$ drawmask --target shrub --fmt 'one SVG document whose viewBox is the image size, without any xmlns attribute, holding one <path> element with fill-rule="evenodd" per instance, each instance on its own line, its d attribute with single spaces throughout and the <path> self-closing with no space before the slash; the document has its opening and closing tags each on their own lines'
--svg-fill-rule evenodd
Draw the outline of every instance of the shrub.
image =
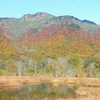
<svg viewBox="0 0 100 100">
<path fill-rule="evenodd" d="M 32 74 L 34 72 L 33 68 L 28 68 L 26 71 L 27 73 Z"/>
</svg>

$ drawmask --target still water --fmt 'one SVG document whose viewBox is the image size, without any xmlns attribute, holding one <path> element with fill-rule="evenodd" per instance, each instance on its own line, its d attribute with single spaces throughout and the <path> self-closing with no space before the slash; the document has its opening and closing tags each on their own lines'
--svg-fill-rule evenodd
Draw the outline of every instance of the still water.
<svg viewBox="0 0 100 100">
<path fill-rule="evenodd" d="M 75 98 L 76 96 L 75 90 L 78 88 L 75 86 L 69 86 L 66 84 L 59 84 L 55 83 L 57 84 L 51 83 L 45 83 L 43 82 L 39 84 L 33 84 L 25 86 L 22 86 L 17 88 L 5 90 L 0 91 L 0 100 L 54 100 L 58 98 L 67 98 L 65 99 L 70 98 Z"/>
</svg>

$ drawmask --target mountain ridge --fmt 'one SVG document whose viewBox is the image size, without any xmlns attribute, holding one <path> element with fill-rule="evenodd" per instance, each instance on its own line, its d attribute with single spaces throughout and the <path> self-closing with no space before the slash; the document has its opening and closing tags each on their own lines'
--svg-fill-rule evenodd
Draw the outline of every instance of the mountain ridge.
<svg viewBox="0 0 100 100">
<path fill-rule="evenodd" d="M 83 74 L 87 76 L 87 77 L 91 76 L 91 71 L 93 71 L 93 75 L 92 77 L 100 77 L 100 26 L 96 24 L 93 22 L 86 20 L 82 20 L 75 18 L 71 16 L 60 16 L 56 17 L 46 13 L 38 13 L 34 15 L 27 14 L 20 18 L 1 18 L 0 21 L 0 75 L 31 75 L 35 74 L 40 75 L 47 75 L 45 76 L 51 75 L 52 72 L 55 73 L 56 70 L 58 74 L 60 68 L 61 72 L 59 75 L 66 75 L 70 76 L 71 74 L 72 73 L 76 73 L 72 76 L 78 76 L 77 71 L 78 69 L 80 74 L 79 76 L 82 77 L 81 75 Z M 59 66 L 59 64 L 63 65 L 64 70 L 62 72 L 62 67 Z M 49 68 L 53 69 L 50 73 L 48 69 Z M 55 70 L 55 66 L 57 66 L 56 68 Z M 29 72 L 30 74 L 27 73 Z"/>
<path fill-rule="evenodd" d="M 81 20 L 72 16 L 67 15 L 61 16 L 55 16 L 48 13 L 40 12 L 33 14 L 26 14 L 21 17 L 22 18 L 0 18 L 0 19 L 8 28 L 11 32 L 15 38 L 17 38 L 23 33 L 28 30 L 32 29 L 36 31 L 39 31 L 45 28 L 45 27 L 49 27 L 53 25 L 54 27 L 54 25 L 65 26 L 69 26 L 69 25 L 74 23 L 75 24 L 79 25 L 82 29 L 88 32 L 93 33 L 96 29 L 100 28 L 100 26 L 95 23 L 95 22 L 87 20 Z"/>
</svg>

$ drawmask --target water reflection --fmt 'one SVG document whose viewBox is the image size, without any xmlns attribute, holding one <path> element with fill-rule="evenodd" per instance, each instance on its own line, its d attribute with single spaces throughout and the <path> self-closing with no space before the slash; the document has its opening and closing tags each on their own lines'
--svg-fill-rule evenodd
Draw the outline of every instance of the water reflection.
<svg viewBox="0 0 100 100">
<path fill-rule="evenodd" d="M 33 85 L 33 84 L 26 86 L 18 87 L 20 88 L 6 90 L 0 91 L 0 100 L 53 100 L 57 98 L 68 98 L 72 97 L 75 98 L 76 96 L 75 89 L 76 91 L 76 86 L 69 86 L 65 84 L 55 84 L 57 85 L 50 83 L 43 83 L 36 85 L 37 84 Z"/>
</svg>

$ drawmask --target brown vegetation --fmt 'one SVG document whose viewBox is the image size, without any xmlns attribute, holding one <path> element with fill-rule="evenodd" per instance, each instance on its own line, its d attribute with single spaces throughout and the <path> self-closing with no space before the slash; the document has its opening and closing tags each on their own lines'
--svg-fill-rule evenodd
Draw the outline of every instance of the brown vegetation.
<svg viewBox="0 0 100 100">
<path fill-rule="evenodd" d="M 76 90 L 77 98 L 73 99 L 69 99 L 72 100 L 99 100 L 100 96 L 100 79 L 98 78 L 83 78 L 67 77 L 53 77 L 37 76 L 0 76 L 0 90 L 3 90 L 4 89 L 17 87 L 22 85 L 31 84 L 37 84 L 43 81 L 47 82 L 51 82 L 55 83 L 64 82 L 64 83 L 73 85 L 74 84 L 80 85 L 78 89 Z M 65 99 L 59 99 L 61 98 L 57 99 L 58 100 L 67 100 Z"/>
</svg>

